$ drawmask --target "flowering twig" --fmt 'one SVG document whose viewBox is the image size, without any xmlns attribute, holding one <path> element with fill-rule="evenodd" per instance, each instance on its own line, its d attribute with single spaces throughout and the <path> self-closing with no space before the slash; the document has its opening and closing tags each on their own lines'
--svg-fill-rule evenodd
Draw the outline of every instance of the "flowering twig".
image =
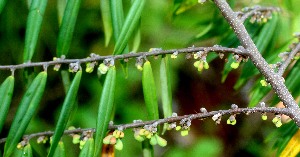
<svg viewBox="0 0 300 157">
<path fill-rule="evenodd" d="M 90 57 L 81 59 L 58 59 L 53 61 L 39 62 L 26 63 L 15 65 L 0 65 L 0 70 L 10 70 L 23 69 L 29 67 L 34 67 L 43 66 L 48 65 L 46 66 L 60 64 L 81 63 L 84 63 L 96 61 L 101 61 L 107 59 L 111 59 L 118 60 L 135 58 L 140 57 L 156 56 L 161 55 L 177 53 L 179 54 L 184 53 L 191 53 L 201 51 L 209 52 L 226 53 L 233 53 L 238 54 L 244 56 L 248 53 L 242 49 L 238 48 L 229 48 L 216 45 L 217 46 L 209 47 L 191 47 L 179 49 L 163 50 L 159 48 L 155 48 L 151 51 L 147 52 L 129 53 L 130 54 L 114 55 L 103 56 L 95 55 L 95 54 Z"/>
<path fill-rule="evenodd" d="M 253 19 L 270 18 L 268 17 L 272 15 L 270 14 L 273 12 L 279 12 L 280 10 L 280 8 L 276 7 L 267 7 L 255 6 L 253 7 L 249 7 L 243 8 L 243 12 L 237 12 L 237 13 L 240 18 L 241 22 L 244 22 L 247 18 L 252 17 L 254 17 Z M 260 16 L 258 17 L 255 16 Z"/>
<path fill-rule="evenodd" d="M 243 108 L 234 108 L 226 110 L 222 110 L 207 112 L 203 112 L 203 111 L 199 113 L 173 117 L 162 119 L 147 121 L 141 122 L 143 121 L 126 124 L 114 125 L 109 125 L 108 129 L 111 130 L 115 130 L 121 128 L 123 129 L 121 130 L 132 128 L 137 128 L 142 127 L 146 125 L 154 124 L 155 123 L 159 125 L 167 123 L 171 123 L 180 121 L 183 119 L 195 120 L 196 119 L 203 119 L 217 115 L 220 117 L 224 115 L 232 115 L 244 113 L 248 115 L 248 114 L 257 113 L 266 113 L 281 114 L 289 116 L 291 115 L 291 113 L 290 109 L 286 108 L 267 107 L 261 106 L 263 107 Z M 28 141 L 33 138 L 43 136 L 51 136 L 55 133 L 52 131 L 47 131 L 43 132 L 35 133 L 28 135 L 24 135 L 23 138 L 24 139 Z M 79 128 L 75 129 L 69 130 L 64 131 L 64 134 L 69 134 L 82 133 L 86 131 L 90 131 L 95 132 L 95 128 L 86 128 L 84 129 Z M 3 138 L 1 139 L 0 140 L 0 144 L 5 142 L 7 138 Z"/>
<path fill-rule="evenodd" d="M 300 52 L 300 43 L 298 43 L 294 49 L 289 53 L 288 52 L 288 56 L 283 62 L 283 64 L 282 62 L 278 69 L 278 75 L 282 76 L 284 72 L 297 53 Z"/>
<path fill-rule="evenodd" d="M 270 83 L 270 84 L 272 88 L 286 107 L 291 109 L 291 111 L 292 115 L 290 117 L 294 120 L 298 127 L 300 127 L 300 109 L 298 105 L 288 90 L 284 83 L 284 79 L 281 76 L 274 72 L 274 70 L 269 67 L 269 65 L 260 53 L 250 36 L 242 22 L 238 17 L 236 13 L 233 11 L 229 5 L 226 0 L 214 0 L 213 2 L 215 3 L 223 15 L 224 17 L 233 29 L 241 44 L 247 51 L 250 59 L 263 76 L 265 77 L 267 82 Z"/>
</svg>

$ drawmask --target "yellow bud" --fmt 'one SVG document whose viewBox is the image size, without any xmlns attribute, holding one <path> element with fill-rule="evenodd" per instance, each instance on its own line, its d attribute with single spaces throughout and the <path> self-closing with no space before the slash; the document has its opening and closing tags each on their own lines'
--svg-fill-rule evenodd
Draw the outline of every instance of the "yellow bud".
<svg viewBox="0 0 300 157">
<path fill-rule="evenodd" d="M 162 146 L 160 147 L 165 147 L 167 145 L 167 141 L 161 137 L 156 134 L 156 136 L 155 136 L 157 140 L 158 145 Z"/>
<path fill-rule="evenodd" d="M 182 130 L 181 132 L 181 136 L 187 136 L 188 134 L 188 130 Z"/>
<path fill-rule="evenodd" d="M 238 62 L 235 62 L 231 63 L 230 67 L 231 65 L 231 68 L 236 69 L 238 68 L 240 63 Z"/>
<path fill-rule="evenodd" d="M 123 144 L 121 140 L 119 139 L 117 139 L 117 141 L 114 147 L 118 150 L 122 150 L 123 148 Z"/>
<path fill-rule="evenodd" d="M 100 71 L 101 74 L 106 74 L 109 68 L 108 66 L 107 66 L 103 63 L 102 62 L 99 66 L 98 71 Z"/>
<path fill-rule="evenodd" d="M 150 144 L 152 145 L 156 145 L 157 144 L 157 140 L 155 136 L 152 136 L 150 140 Z"/>
<path fill-rule="evenodd" d="M 261 85 L 263 86 L 267 86 L 268 85 L 266 81 L 263 79 L 264 80 L 260 80 Z"/>
<path fill-rule="evenodd" d="M 77 134 L 76 134 L 74 135 L 73 136 L 72 143 L 74 144 L 78 144 L 80 142 L 80 138 L 81 136 Z"/>
<path fill-rule="evenodd" d="M 267 115 L 265 114 L 262 115 L 262 120 L 267 120 Z"/>
</svg>

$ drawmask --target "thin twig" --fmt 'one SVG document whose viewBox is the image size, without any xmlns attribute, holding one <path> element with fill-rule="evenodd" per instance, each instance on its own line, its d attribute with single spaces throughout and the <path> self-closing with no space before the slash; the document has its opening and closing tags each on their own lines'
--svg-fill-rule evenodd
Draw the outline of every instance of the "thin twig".
<svg viewBox="0 0 300 157">
<path fill-rule="evenodd" d="M 269 65 L 260 53 L 250 36 L 242 22 L 237 16 L 235 12 L 233 11 L 229 5 L 226 0 L 214 0 L 213 2 L 215 3 L 227 21 L 233 29 L 241 44 L 249 53 L 249 57 L 250 59 L 263 76 L 265 77 L 267 82 L 269 82 L 272 88 L 286 107 L 290 108 L 293 114 L 290 117 L 294 120 L 298 127 L 300 127 L 300 109 L 298 105 L 287 88 L 284 83 L 284 79 L 279 75 L 274 72 L 274 70 L 269 67 Z"/>
<path fill-rule="evenodd" d="M 268 7 L 254 6 L 256 7 L 246 8 L 242 9 L 246 11 L 244 12 L 238 12 L 238 16 L 242 16 L 240 18 L 241 22 L 245 22 L 246 19 L 250 17 L 254 16 L 259 13 L 261 14 L 267 12 L 279 12 L 280 10 L 280 8 L 276 7 Z"/>
<path fill-rule="evenodd" d="M 200 51 L 210 52 L 225 53 L 233 53 L 238 54 L 243 56 L 247 56 L 247 52 L 245 50 L 237 48 L 229 48 L 216 45 L 217 46 L 209 47 L 191 47 L 179 49 L 164 50 L 160 49 L 156 49 L 149 52 L 143 52 L 133 53 L 118 55 L 111 55 L 105 56 L 93 55 L 93 57 L 91 57 L 80 59 L 60 59 L 52 61 L 40 62 L 25 63 L 16 65 L 0 65 L 0 70 L 11 70 L 22 69 L 30 67 L 47 66 L 59 64 L 63 64 L 76 63 L 76 62 L 80 63 L 84 63 L 96 61 L 101 61 L 107 59 L 111 59 L 118 60 L 135 58 L 140 57 L 156 56 L 161 55 L 177 53 L 179 54 L 184 53 L 192 53 Z"/>
<path fill-rule="evenodd" d="M 290 109 L 286 108 L 266 107 L 254 107 L 252 108 L 240 108 L 224 110 L 215 111 L 198 113 L 196 114 L 192 114 L 181 116 L 167 118 L 142 122 L 131 123 L 127 124 L 113 125 L 109 125 L 109 130 L 123 129 L 137 128 L 142 127 L 146 125 L 150 125 L 154 123 L 158 124 L 158 125 L 166 123 L 170 123 L 177 122 L 183 119 L 187 118 L 191 120 L 199 119 L 203 119 L 214 116 L 215 115 L 220 114 L 220 116 L 226 115 L 239 114 L 244 113 L 248 115 L 248 114 L 257 113 L 257 112 L 262 113 L 268 113 L 281 114 L 289 116 L 291 115 L 291 113 Z M 36 137 L 45 136 L 51 136 L 55 133 L 52 131 L 46 131 L 44 132 L 34 133 L 29 135 L 25 135 L 24 134 L 23 139 L 29 140 Z M 78 129 L 68 130 L 64 131 L 64 134 L 68 134 L 66 135 L 73 134 L 82 133 L 86 131 L 90 131 L 95 132 L 95 128 L 87 128 L 83 129 L 77 128 Z M 7 138 L 3 138 L 1 139 L 0 140 L 0 144 L 5 142 Z"/>
<path fill-rule="evenodd" d="M 290 52 L 288 56 L 283 63 L 279 66 L 278 70 L 277 74 L 278 72 L 278 75 L 282 76 L 284 72 L 295 56 L 300 50 L 300 43 L 298 43 L 294 49 Z"/>
</svg>

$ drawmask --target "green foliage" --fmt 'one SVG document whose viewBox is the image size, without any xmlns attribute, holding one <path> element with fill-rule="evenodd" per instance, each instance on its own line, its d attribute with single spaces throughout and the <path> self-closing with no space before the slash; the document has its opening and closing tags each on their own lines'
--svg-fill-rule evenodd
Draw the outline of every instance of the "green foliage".
<svg viewBox="0 0 300 157">
<path fill-rule="evenodd" d="M 0 15 L 5 5 L 7 0 L 0 0 Z"/>
<path fill-rule="evenodd" d="M 69 88 L 60 113 L 59 120 L 58 120 L 52 140 L 51 146 L 49 152 L 48 157 L 52 157 L 57 149 L 57 145 L 58 145 L 62 135 L 63 135 L 64 130 L 65 130 L 74 106 L 76 102 L 77 93 L 79 88 L 80 80 L 81 82 L 82 71 L 78 71 L 75 76 Z M 61 151 L 59 150 L 58 150 L 59 152 Z"/>
<path fill-rule="evenodd" d="M 48 130 L 55 130 L 48 156 L 96 156 L 100 155 L 104 137 L 106 137 L 109 121 L 114 120 L 115 124 L 129 123 L 137 119 L 159 119 L 159 113 L 163 113 L 163 117 L 170 117 L 173 112 L 172 108 L 181 115 L 199 112 L 197 108 L 205 106 L 212 110 L 228 108 L 225 104 L 236 102 L 252 107 L 264 99 L 274 105 L 280 101 L 277 97 L 269 96 L 271 91 L 269 86 L 263 87 L 259 81 L 263 79 L 252 62 L 239 62 L 231 55 L 225 55 L 226 61 L 218 59 L 218 54 L 209 54 L 206 61 L 196 61 L 200 74 L 193 66 L 194 60 L 184 60 L 184 55 L 178 55 L 177 59 L 170 60 L 168 54 L 157 60 L 148 57 L 143 67 L 142 77 L 132 61 L 117 63 L 112 67 L 99 63 L 108 73 L 97 78 L 95 70 L 88 73 L 77 72 L 71 83 L 66 65 L 61 65 L 61 75 L 49 68 L 47 72 L 40 72 L 42 68 L 23 69 L 33 75 L 39 73 L 31 83 L 27 84 L 21 70 L 15 68 L 15 75 L 7 77 L 8 72 L 1 71 L 0 79 L 4 80 L 0 88 L 0 127 L 1 137 L 8 137 L 4 147 L 0 151 L 4 150 L 4 156 L 43 156 L 47 155 L 47 145 L 37 145 L 33 138 L 22 150 L 15 151 L 23 135 Z M 212 2 L 199 5 L 198 0 L 151 1 L 141 0 L 102 0 L 98 1 L 64 0 L 51 1 L 43 0 L 30 0 L 18 3 L 12 1 L 0 0 L 0 65 L 18 64 L 33 61 L 49 61 L 54 57 L 79 58 L 87 57 L 92 52 L 101 56 L 106 55 L 143 51 L 153 46 L 165 49 L 188 47 L 192 45 L 203 46 L 218 44 L 229 47 L 237 47 L 239 43 L 233 32 Z M 263 122 L 259 124 L 251 118 L 251 124 L 241 122 L 230 128 L 221 127 L 221 131 L 211 122 L 200 122 L 200 126 L 193 126 L 188 129 L 179 129 L 185 137 L 177 136 L 177 132 L 169 134 L 166 124 L 163 130 L 169 142 L 162 155 L 159 149 L 154 151 L 154 144 L 166 145 L 166 141 L 156 134 L 142 140 L 142 144 L 136 141 L 131 130 L 126 130 L 126 138 L 118 140 L 117 148 L 123 148 L 123 151 L 115 150 L 116 156 L 135 156 L 140 153 L 146 156 L 196 156 L 200 154 L 207 156 L 222 156 L 221 153 L 232 152 L 231 148 L 252 154 L 272 156 L 271 145 L 275 143 L 274 148 L 278 148 L 277 155 L 281 153 L 298 128 L 293 123 L 285 124 L 274 132 L 275 125 Z M 292 33 L 299 30 L 300 14 L 297 8 L 300 4 L 299 0 L 281 1 L 265 0 L 257 4 L 281 6 L 282 12 L 275 14 L 265 23 L 251 23 L 249 19 L 245 21 L 246 27 L 264 58 L 271 64 L 281 61 L 277 54 L 284 51 L 289 51 L 288 46 L 293 42 Z M 82 149 L 71 143 L 69 137 L 61 139 L 68 123 L 83 128 L 96 128 L 95 136 L 87 140 Z M 295 98 L 299 97 L 300 62 L 290 65 L 284 76 L 286 85 Z M 252 5 L 247 2 L 231 0 L 231 5 L 236 12 L 243 7 Z M 229 137 L 234 138 L 239 145 L 228 146 Z M 230 96 L 232 84 L 239 95 Z M 43 98 L 40 108 L 38 105 L 44 92 L 48 93 Z M 126 78 L 119 74 L 122 65 Z M 215 91 L 226 90 L 222 97 Z M 225 82 L 219 87 L 213 86 L 216 82 Z M 274 124 L 279 126 L 282 122 L 275 118 Z M 211 137 L 213 133 L 223 132 L 220 136 Z M 267 144 L 262 140 L 271 134 Z M 256 147 L 246 148 L 255 141 Z M 70 121 L 71 114 L 74 114 L 74 120 Z M 228 131 L 233 134 L 223 137 Z M 228 120 L 229 125 L 237 122 Z M 115 46 L 111 43 L 113 35 Z M 55 127 L 51 122 L 57 122 Z M 156 92 L 161 93 L 158 98 Z M 246 139 L 253 136 L 251 140 Z"/>
<path fill-rule="evenodd" d="M 95 139 L 92 138 L 88 139 L 81 151 L 79 155 L 79 157 L 89 157 L 93 156 L 94 150 L 94 140 Z"/>
<path fill-rule="evenodd" d="M 13 121 L 5 144 L 4 152 L 4 156 L 10 156 L 15 149 L 19 141 L 23 135 L 28 125 L 36 110 L 44 92 L 45 87 L 47 78 L 47 73 L 45 72 L 40 72 L 38 76 L 34 79 L 26 92 L 23 97 Z"/>
<path fill-rule="evenodd" d="M 1 84 L 0 89 L 0 108 L 1 106 L 0 115 L 0 134 L 2 129 L 2 128 L 4 124 L 8 111 L 10 106 L 13 93 L 14 85 L 14 77 L 12 76 L 8 76 L 5 81 Z"/>
<path fill-rule="evenodd" d="M 105 46 L 108 46 L 110 40 L 112 35 L 112 25 L 111 18 L 112 20 L 111 16 L 110 5 L 110 1 L 108 0 L 101 0 L 100 3 L 100 8 L 103 21 L 105 36 Z M 115 5 L 114 9 L 116 7 Z M 123 10 L 118 10 L 121 11 Z"/>
<path fill-rule="evenodd" d="M 173 111 L 172 108 L 172 95 L 171 82 L 170 65 L 169 58 L 167 57 L 163 57 L 162 59 L 161 57 L 160 72 L 160 83 L 161 91 L 162 107 L 164 115 L 164 118 L 170 117 L 171 116 Z M 167 125 L 165 124 L 163 130 L 163 134 L 166 130 L 167 128 Z"/>
<path fill-rule="evenodd" d="M 24 56 L 23 61 L 26 62 L 30 62 L 35 50 L 42 23 L 43 17 L 47 4 L 47 0 L 32 0 L 31 4 L 30 5 L 30 9 L 28 17 L 25 40 Z"/>
<path fill-rule="evenodd" d="M 66 157 L 65 149 L 64 144 L 64 143 L 60 141 L 58 144 L 58 145 L 55 150 L 53 157 Z"/>
<path fill-rule="evenodd" d="M 135 0 L 132 5 L 126 18 L 123 26 L 122 27 L 121 31 L 118 38 L 117 37 L 116 45 L 114 50 L 114 54 L 121 54 L 124 49 L 128 43 L 129 39 L 132 35 L 138 24 L 142 11 L 146 1 L 144 0 Z M 118 22 L 122 21 L 119 16 L 122 16 L 120 15 L 116 18 L 119 19 Z"/>
<path fill-rule="evenodd" d="M 143 90 L 145 102 L 146 108 L 147 108 L 148 118 L 150 120 L 158 119 L 159 118 L 158 109 L 158 105 L 156 91 L 156 86 L 155 84 L 151 66 L 151 64 L 148 60 L 144 63 L 142 77 Z"/>
<path fill-rule="evenodd" d="M 30 144 L 26 145 L 23 149 L 22 156 L 20 157 L 33 157 L 31 145 Z"/>
<path fill-rule="evenodd" d="M 81 0 L 68 0 L 65 9 L 64 14 L 60 28 L 60 29 L 57 42 L 57 47 L 56 52 L 58 57 L 60 57 L 63 55 L 67 56 L 68 53 L 70 48 L 74 30 L 76 22 L 78 16 L 77 16 L 79 11 Z"/>
<path fill-rule="evenodd" d="M 98 114 L 96 125 L 95 146 L 94 150 L 95 150 L 94 156 L 99 156 L 100 152 L 102 149 L 102 141 L 103 139 L 106 135 L 109 122 L 111 118 L 114 105 L 114 97 L 116 82 L 116 71 L 115 67 L 111 67 L 108 72 L 104 83 L 101 96 L 99 105 Z"/>
</svg>

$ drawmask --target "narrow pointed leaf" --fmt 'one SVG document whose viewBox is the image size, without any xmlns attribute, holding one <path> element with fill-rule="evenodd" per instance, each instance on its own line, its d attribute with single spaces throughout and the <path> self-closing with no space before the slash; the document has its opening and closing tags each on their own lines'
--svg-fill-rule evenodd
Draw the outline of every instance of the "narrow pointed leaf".
<svg viewBox="0 0 300 157">
<path fill-rule="evenodd" d="M 110 39 L 111 41 L 112 33 L 112 23 L 111 16 L 110 5 L 110 1 L 108 0 L 100 0 L 100 5 L 101 13 L 103 21 L 104 30 L 105 38 L 105 46 L 108 46 Z M 123 1 L 118 1 L 121 2 Z"/>
<path fill-rule="evenodd" d="M 45 72 L 40 72 L 32 82 L 28 89 L 24 95 L 19 106 L 15 116 L 8 134 L 7 140 L 5 144 L 4 152 L 4 156 L 10 156 L 16 147 L 19 141 L 23 135 L 27 127 L 37 108 L 43 94 L 45 88 L 47 77 L 47 73 Z"/>
<path fill-rule="evenodd" d="M 68 0 L 61 25 L 60 28 L 58 38 L 57 47 L 56 52 L 57 50 L 57 56 L 60 57 L 63 55 L 67 55 L 69 51 L 74 30 L 80 6 L 81 0 Z"/>
<path fill-rule="evenodd" d="M 30 7 L 30 11 L 28 17 L 26 29 L 25 42 L 24 54 L 23 59 L 24 62 L 29 62 L 31 59 L 34 53 L 40 30 L 42 23 L 43 17 L 47 4 L 47 0 L 32 0 Z"/>
<path fill-rule="evenodd" d="M 145 4 L 145 0 L 135 0 L 133 3 L 132 7 L 130 9 L 128 14 L 126 18 L 120 34 L 118 39 L 114 50 L 114 54 L 121 54 L 124 49 L 128 43 L 130 37 L 131 37 L 139 22 L 140 17 L 144 6 Z"/>
<path fill-rule="evenodd" d="M 66 154 L 64 144 L 61 140 L 58 144 L 58 145 L 54 153 L 53 157 L 66 157 Z"/>
<path fill-rule="evenodd" d="M 113 31 L 114 39 L 116 40 L 118 39 L 124 22 L 124 18 L 123 7 L 122 1 L 118 0 L 110 0 L 110 6 L 111 16 Z"/>
<path fill-rule="evenodd" d="M 0 114 L 0 134 L 2 130 L 2 128 L 3 127 L 9 108 L 9 107 L 11 103 L 13 93 L 14 85 L 14 77 L 12 76 L 10 76 L 1 84 L 0 89 L 0 109 L 1 107 Z"/>
<path fill-rule="evenodd" d="M 165 57 L 161 59 L 160 72 L 160 77 L 161 91 L 162 103 L 162 107 L 164 115 L 164 118 L 167 118 L 171 116 L 173 111 L 172 110 L 172 97 L 171 80 L 169 65 L 169 61 L 168 57 Z M 167 127 L 167 125 L 164 125 L 163 132 L 163 133 L 166 131 Z"/>
<path fill-rule="evenodd" d="M 99 105 L 97 121 L 96 123 L 95 142 L 94 157 L 95 157 L 99 156 L 100 152 L 102 149 L 102 141 L 103 139 L 106 135 L 109 123 L 111 117 L 114 104 L 114 97 L 116 81 L 116 71 L 115 67 L 111 67 L 109 70 L 105 79 Z"/>
<path fill-rule="evenodd" d="M 155 84 L 153 75 L 151 65 L 149 61 L 146 61 L 143 66 L 142 82 L 143 88 L 143 92 L 146 106 L 149 119 L 152 120 L 157 119 L 159 118 L 158 109 L 158 105 L 156 91 L 156 86 Z"/>
<path fill-rule="evenodd" d="M 79 155 L 79 157 L 92 157 L 94 152 L 94 140 L 95 139 L 91 138 L 89 139 L 88 139 L 84 146 Z"/>
<path fill-rule="evenodd" d="M 132 52 L 137 52 L 139 48 L 141 41 L 141 31 L 140 26 L 141 22 L 139 22 L 138 27 L 135 32 L 134 35 L 135 33 L 133 40 L 133 45 Z"/>
<path fill-rule="evenodd" d="M 58 17 L 58 21 L 60 27 L 63 18 L 64 12 L 64 11 L 66 7 L 67 0 L 57 0 L 57 5 Z"/>
<path fill-rule="evenodd" d="M 66 127 L 68 121 L 73 110 L 74 105 L 76 101 L 77 94 L 79 87 L 80 82 L 82 74 L 82 71 L 78 71 L 75 76 L 70 86 L 64 101 L 60 115 L 55 130 L 52 140 L 52 145 L 51 143 L 50 150 L 48 156 L 48 157 L 52 157 L 64 131 Z"/>
<path fill-rule="evenodd" d="M 124 17 L 123 6 L 122 1 L 118 0 L 110 0 L 110 8 L 112 24 L 114 39 L 116 41 L 117 41 L 120 35 L 122 27 L 123 27 L 124 21 Z M 129 76 L 128 75 L 128 68 L 127 64 L 129 63 L 122 61 L 120 61 L 122 66 L 122 69 L 124 73 L 125 77 Z M 124 54 L 129 52 L 128 44 L 127 43 L 124 49 L 120 54 Z M 115 46 L 116 48 L 116 45 Z"/>
<path fill-rule="evenodd" d="M 23 151 L 21 157 L 33 157 L 31 146 L 32 145 L 28 144 L 23 148 Z"/>
</svg>

